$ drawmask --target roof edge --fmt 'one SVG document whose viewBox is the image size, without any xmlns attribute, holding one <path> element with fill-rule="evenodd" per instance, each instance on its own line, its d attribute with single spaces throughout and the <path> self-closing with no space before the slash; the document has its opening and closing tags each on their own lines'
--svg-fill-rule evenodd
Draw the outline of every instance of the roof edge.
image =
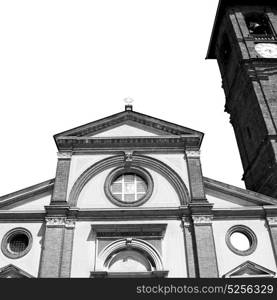
<svg viewBox="0 0 277 300">
<path fill-rule="evenodd" d="M 15 192 L 4 195 L 0 197 L 0 208 L 7 205 L 21 201 L 30 197 L 42 194 L 46 192 L 51 192 L 53 188 L 55 179 L 52 179 L 45 181 L 29 187 L 19 190 Z"/>
<path fill-rule="evenodd" d="M 244 200 L 249 201 L 258 202 L 269 205 L 277 205 L 277 199 L 268 196 L 249 190 L 241 188 L 225 183 L 209 178 L 205 177 L 204 177 L 203 176 L 204 181 L 204 185 L 206 188 L 215 189 L 218 191 L 236 196 Z"/>
</svg>

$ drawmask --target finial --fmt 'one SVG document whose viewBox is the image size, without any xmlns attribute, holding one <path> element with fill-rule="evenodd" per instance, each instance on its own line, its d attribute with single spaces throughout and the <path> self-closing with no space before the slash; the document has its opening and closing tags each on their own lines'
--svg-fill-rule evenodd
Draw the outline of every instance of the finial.
<svg viewBox="0 0 277 300">
<path fill-rule="evenodd" d="M 131 110 L 131 112 L 133 108 L 132 104 L 134 101 L 132 98 L 128 97 L 124 99 L 125 105 L 125 110 Z"/>
</svg>

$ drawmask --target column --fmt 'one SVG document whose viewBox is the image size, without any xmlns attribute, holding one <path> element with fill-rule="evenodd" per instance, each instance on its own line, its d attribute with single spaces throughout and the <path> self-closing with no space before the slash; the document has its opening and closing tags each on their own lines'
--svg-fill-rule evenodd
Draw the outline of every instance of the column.
<svg viewBox="0 0 277 300">
<path fill-rule="evenodd" d="M 63 205 L 66 203 L 67 189 L 69 175 L 71 160 L 71 153 L 58 153 L 58 158 L 54 188 L 51 200 L 51 204 L 56 205 Z"/>
<path fill-rule="evenodd" d="M 196 151 L 186 151 L 186 155 L 188 171 L 190 187 L 191 198 L 191 202 L 205 201 L 206 202 L 207 201 L 205 196 L 203 178 L 200 159 L 200 152 L 195 150 Z"/>
<path fill-rule="evenodd" d="M 194 244 L 193 231 L 193 227 L 191 221 L 189 217 L 183 217 L 182 220 L 184 236 L 185 246 L 186 257 L 187 269 L 188 278 L 193 278 L 198 277 L 198 270 L 196 254 L 196 250 Z"/>
<path fill-rule="evenodd" d="M 199 272 L 199 277 L 202 278 L 209 278 L 209 277 L 213 278 L 218 277 L 218 270 L 216 254 L 213 232 L 212 227 L 212 215 L 192 215 L 194 226 L 194 230 L 197 256 Z"/>
</svg>

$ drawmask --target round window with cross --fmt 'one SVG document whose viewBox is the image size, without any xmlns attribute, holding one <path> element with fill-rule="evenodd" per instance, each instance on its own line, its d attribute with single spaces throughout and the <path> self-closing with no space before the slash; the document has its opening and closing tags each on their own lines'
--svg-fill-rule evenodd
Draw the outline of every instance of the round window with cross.
<svg viewBox="0 0 277 300">
<path fill-rule="evenodd" d="M 130 169 L 126 170 L 123 167 L 112 172 L 108 177 L 105 186 L 106 193 L 109 199 L 113 201 L 115 204 L 124 205 L 138 205 L 145 201 L 149 198 L 152 191 L 153 186 L 152 179 L 150 175 L 147 171 L 135 168 Z"/>
</svg>

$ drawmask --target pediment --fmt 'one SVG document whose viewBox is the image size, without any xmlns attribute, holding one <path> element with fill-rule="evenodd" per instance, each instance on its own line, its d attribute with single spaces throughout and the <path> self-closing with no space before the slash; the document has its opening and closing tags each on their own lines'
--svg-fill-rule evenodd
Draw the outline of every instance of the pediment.
<svg viewBox="0 0 277 300">
<path fill-rule="evenodd" d="M 136 112 L 130 109 L 124 111 L 93 122 L 56 134 L 54 138 L 59 151 L 89 150 L 101 151 L 119 148 L 134 148 L 132 149 L 141 148 L 162 149 L 167 150 L 171 149 L 176 150 L 187 148 L 199 149 L 203 138 L 203 133 L 189 128 Z"/>
<path fill-rule="evenodd" d="M 21 269 L 17 267 L 12 264 L 10 264 L 4 267 L 0 268 L 0 278 L 33 278 L 33 276 Z"/>
<path fill-rule="evenodd" d="M 230 271 L 223 276 L 223 277 L 228 278 L 247 277 L 274 277 L 276 273 L 272 271 L 251 261 L 246 261 L 240 265 Z"/>
<path fill-rule="evenodd" d="M 234 208 L 255 206 L 272 205 L 277 205 L 277 200 L 273 198 L 264 195 L 248 190 L 237 187 L 205 177 L 204 178 L 204 186 L 207 199 L 210 203 L 214 204 L 213 208 Z"/>
<path fill-rule="evenodd" d="M 139 126 L 138 124 L 128 121 L 123 124 L 120 124 L 113 128 L 105 130 L 102 132 L 97 133 L 93 135 L 90 136 L 93 137 L 140 137 L 155 136 L 164 135 L 165 133 L 161 131 L 157 130 L 151 129 L 145 126 Z"/>
<path fill-rule="evenodd" d="M 196 135 L 202 137 L 204 133 L 166 121 L 153 117 L 130 110 L 125 110 L 125 111 L 118 113 L 96 121 L 71 129 L 60 133 L 55 135 L 54 138 L 57 139 L 61 137 L 84 137 L 109 136 L 109 134 L 119 134 L 118 129 L 125 129 L 128 135 L 131 131 L 131 135 L 135 134 L 147 136 L 162 136 L 167 135 L 171 136 L 190 135 Z"/>
<path fill-rule="evenodd" d="M 54 178 L 35 185 L 26 188 L 6 195 L 0 197 L 0 210 L 9 210 L 14 211 L 18 210 L 22 211 L 27 210 L 25 211 L 36 210 L 44 210 L 44 205 L 49 205 L 54 183 Z"/>
</svg>

